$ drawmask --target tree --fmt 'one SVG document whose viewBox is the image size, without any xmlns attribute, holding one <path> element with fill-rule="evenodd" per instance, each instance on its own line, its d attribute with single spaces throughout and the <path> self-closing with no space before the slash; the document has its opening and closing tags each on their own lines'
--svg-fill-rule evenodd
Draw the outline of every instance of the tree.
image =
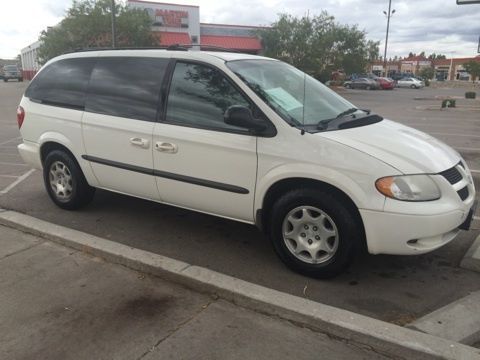
<svg viewBox="0 0 480 360">
<path fill-rule="evenodd" d="M 429 61 L 430 60 L 437 60 L 446 59 L 446 56 L 441 54 L 440 54 L 433 53 L 428 56 Z"/>
<path fill-rule="evenodd" d="M 429 80 L 433 79 L 434 75 L 434 69 L 431 67 L 425 67 L 427 68 L 423 68 L 420 73 L 420 76 L 426 79 L 430 79 Z"/>
<path fill-rule="evenodd" d="M 365 32 L 360 30 L 355 26 L 341 25 L 335 22 L 335 18 L 326 12 L 320 14 L 312 17 L 307 16 L 297 17 L 286 14 L 280 14 L 278 20 L 272 24 L 271 28 L 257 31 L 257 35 L 261 37 L 264 47 L 265 55 L 283 60 L 322 80 L 327 80 L 330 76 L 331 72 L 338 69 L 342 69 L 348 73 L 363 72 L 369 62 L 379 58 L 378 42 L 368 41 Z"/>
<path fill-rule="evenodd" d="M 43 31 L 40 36 L 41 45 L 38 50 L 39 63 L 43 64 L 50 59 L 63 53 L 82 48 L 111 47 L 111 0 L 84 0 L 78 1 L 74 0 L 72 7 L 68 10 L 65 18 L 56 26 Z M 121 4 L 116 4 L 116 20 L 117 44 L 121 46 L 142 47 L 158 45 L 158 40 L 151 34 L 151 19 L 145 11 L 138 9 L 133 9 Z"/>
<path fill-rule="evenodd" d="M 480 75 L 480 62 L 472 60 L 464 64 L 463 65 L 463 66 L 467 72 L 471 75 L 473 83 Z"/>
</svg>

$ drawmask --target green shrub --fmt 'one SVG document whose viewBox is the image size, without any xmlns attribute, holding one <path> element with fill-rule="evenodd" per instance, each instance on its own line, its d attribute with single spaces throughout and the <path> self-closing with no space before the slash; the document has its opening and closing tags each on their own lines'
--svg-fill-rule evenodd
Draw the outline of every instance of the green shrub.
<svg viewBox="0 0 480 360">
<path fill-rule="evenodd" d="M 476 92 L 470 91 L 465 93 L 465 98 L 470 99 L 475 99 L 476 97 Z"/>
<path fill-rule="evenodd" d="M 456 100 L 446 99 L 442 101 L 442 108 L 455 108 L 456 106 Z"/>
</svg>

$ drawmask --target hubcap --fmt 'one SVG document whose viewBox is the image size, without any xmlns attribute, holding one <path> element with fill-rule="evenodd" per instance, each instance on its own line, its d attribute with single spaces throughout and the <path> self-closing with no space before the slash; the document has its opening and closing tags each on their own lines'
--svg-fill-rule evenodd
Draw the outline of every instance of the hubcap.
<svg viewBox="0 0 480 360">
<path fill-rule="evenodd" d="M 284 219 L 282 229 L 283 239 L 289 251 L 298 259 L 304 262 L 312 264 L 318 264 L 327 261 L 333 257 L 338 249 L 339 239 L 337 228 L 331 217 L 321 210 L 315 207 L 307 206 L 301 206 L 295 208 L 288 213 Z"/>
<path fill-rule="evenodd" d="M 68 167 L 61 161 L 57 161 L 52 164 L 50 168 L 49 175 L 50 185 L 53 192 L 58 199 L 62 201 L 67 201 L 71 198 L 73 189 L 73 182 L 71 173 Z"/>
</svg>

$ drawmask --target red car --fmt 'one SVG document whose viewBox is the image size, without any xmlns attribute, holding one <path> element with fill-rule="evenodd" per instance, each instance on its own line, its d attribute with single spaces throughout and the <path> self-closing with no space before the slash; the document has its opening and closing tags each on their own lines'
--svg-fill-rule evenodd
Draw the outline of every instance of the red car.
<svg viewBox="0 0 480 360">
<path fill-rule="evenodd" d="M 381 89 L 388 90 L 393 90 L 395 86 L 395 82 L 391 79 L 382 77 L 380 77 L 376 79 L 379 84 Z"/>
</svg>

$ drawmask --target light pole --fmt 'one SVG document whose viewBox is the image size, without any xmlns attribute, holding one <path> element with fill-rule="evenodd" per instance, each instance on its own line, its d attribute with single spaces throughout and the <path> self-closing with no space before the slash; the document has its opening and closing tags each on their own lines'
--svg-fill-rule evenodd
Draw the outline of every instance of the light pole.
<svg viewBox="0 0 480 360">
<path fill-rule="evenodd" d="M 449 75 L 447 79 L 447 80 L 451 80 L 451 81 L 455 80 L 454 71 L 452 74 L 453 68 L 453 54 L 457 52 L 455 51 L 450 51 L 451 56 L 450 63 L 449 71 Z"/>
<path fill-rule="evenodd" d="M 392 0 L 389 0 L 388 14 L 386 11 L 383 11 L 383 12 L 387 17 L 387 24 L 386 37 L 384 53 L 384 76 L 388 76 L 387 71 L 387 51 L 389 32 L 390 20 L 391 16 L 395 13 L 395 9 L 393 10 L 391 10 L 391 4 Z"/>
<path fill-rule="evenodd" d="M 115 48 L 116 46 L 116 28 L 115 9 L 115 0 L 111 0 L 111 12 L 112 20 L 111 18 L 112 28 L 112 48 Z"/>
</svg>

